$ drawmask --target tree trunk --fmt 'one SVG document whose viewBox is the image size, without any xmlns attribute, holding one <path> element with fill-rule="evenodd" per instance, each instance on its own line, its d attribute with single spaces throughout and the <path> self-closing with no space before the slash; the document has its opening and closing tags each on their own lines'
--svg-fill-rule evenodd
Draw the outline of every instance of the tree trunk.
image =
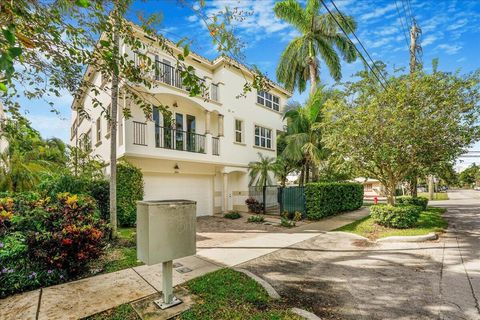
<svg viewBox="0 0 480 320">
<path fill-rule="evenodd" d="M 310 167 L 310 166 L 309 162 L 306 162 L 305 167 L 305 183 L 309 183 Z"/>
<path fill-rule="evenodd" d="M 415 177 L 411 179 L 409 183 L 410 187 L 410 195 L 415 198 L 418 196 L 417 187 L 417 182 L 418 180 L 416 175 Z"/>
<path fill-rule="evenodd" d="M 116 237 L 117 233 L 117 203 L 116 195 L 117 173 L 117 151 L 116 147 L 117 141 L 117 112 L 118 106 L 119 84 L 119 75 L 118 68 L 113 68 L 111 94 L 111 108 L 110 123 L 111 127 L 110 129 L 111 133 L 110 140 L 110 183 L 109 188 L 110 202 L 110 206 L 109 210 L 110 214 L 110 222 L 112 230 L 112 237 Z M 113 51 L 114 63 L 117 63 L 119 48 L 119 37 L 117 28 L 115 28 L 113 38 Z M 116 11 L 113 19 L 117 19 L 116 24 L 119 18 Z"/>
<path fill-rule="evenodd" d="M 388 185 L 385 186 L 387 199 L 387 203 L 391 205 L 394 205 L 395 203 L 395 198 L 396 184 L 398 184 L 394 181 L 389 181 Z"/>
<path fill-rule="evenodd" d="M 429 190 L 428 196 L 429 200 L 433 200 L 434 194 L 434 179 L 433 175 L 429 175 L 428 180 L 428 192 Z"/>
<path fill-rule="evenodd" d="M 303 186 L 304 184 L 304 166 L 302 165 L 301 171 L 299 179 L 299 186 Z"/>
<path fill-rule="evenodd" d="M 312 175 L 312 182 L 316 182 L 318 181 L 318 177 L 319 173 L 318 166 L 316 164 L 312 164 L 312 169 L 311 167 Z"/>
<path fill-rule="evenodd" d="M 316 64 L 315 57 L 310 57 L 309 60 L 309 67 L 310 85 L 311 85 L 310 90 L 310 95 L 311 97 L 314 93 L 317 87 L 317 68 Z"/>
</svg>

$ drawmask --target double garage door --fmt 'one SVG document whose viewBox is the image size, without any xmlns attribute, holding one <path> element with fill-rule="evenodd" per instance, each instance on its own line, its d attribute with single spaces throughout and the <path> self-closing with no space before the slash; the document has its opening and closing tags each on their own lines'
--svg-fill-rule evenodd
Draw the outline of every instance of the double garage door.
<svg viewBox="0 0 480 320">
<path fill-rule="evenodd" d="M 144 177 L 145 186 L 144 190 L 145 194 L 145 200 L 170 200 L 179 199 L 192 200 L 197 202 L 197 216 L 212 215 L 213 213 L 213 176 L 197 175 L 163 174 L 150 174 L 146 173 Z"/>
</svg>

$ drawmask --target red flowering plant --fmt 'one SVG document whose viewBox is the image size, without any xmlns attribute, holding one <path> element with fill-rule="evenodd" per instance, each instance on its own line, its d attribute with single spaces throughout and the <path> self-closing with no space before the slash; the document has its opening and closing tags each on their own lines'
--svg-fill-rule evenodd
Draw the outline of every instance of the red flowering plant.
<svg viewBox="0 0 480 320">
<path fill-rule="evenodd" d="M 32 258 L 42 262 L 50 268 L 65 270 L 68 274 L 73 275 L 80 273 L 87 263 L 91 260 L 99 257 L 103 250 L 108 229 L 107 225 L 103 220 L 99 219 L 94 200 L 89 197 L 64 193 L 58 195 L 56 202 L 48 205 L 45 209 L 50 213 L 45 225 L 45 232 L 36 232 L 30 233 L 27 242 L 30 249 L 30 254 Z"/>
</svg>

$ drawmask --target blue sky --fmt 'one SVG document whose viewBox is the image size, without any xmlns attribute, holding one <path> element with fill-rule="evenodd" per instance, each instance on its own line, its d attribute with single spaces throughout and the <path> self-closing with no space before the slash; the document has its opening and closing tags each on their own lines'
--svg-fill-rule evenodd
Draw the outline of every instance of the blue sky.
<svg viewBox="0 0 480 320">
<path fill-rule="evenodd" d="M 423 61 L 426 69 L 429 70 L 431 60 L 438 57 L 440 61 L 439 69 L 449 71 L 454 71 L 460 68 L 462 72 L 469 72 L 479 68 L 480 34 L 480 1 L 472 0 L 411 0 L 411 7 L 417 21 L 423 32 L 421 39 L 423 50 Z M 275 68 L 281 53 L 291 39 L 296 36 L 296 31 L 287 24 L 275 18 L 273 11 L 275 0 L 206 0 L 208 12 L 216 12 L 226 7 L 239 9 L 251 14 L 243 21 L 235 24 L 236 34 L 245 44 L 245 61 L 249 64 L 255 64 L 275 81 Z M 402 1 L 396 0 L 400 10 L 399 16 L 395 1 L 391 0 L 380 1 L 362 0 L 335 0 L 336 5 L 346 14 L 353 16 L 358 24 L 357 34 L 373 58 L 385 62 L 389 68 L 408 66 L 408 48 L 402 28 L 403 14 Z M 164 17 L 159 29 L 169 38 L 175 41 L 187 36 L 192 41 L 191 49 L 208 58 L 214 58 L 216 54 L 206 29 L 189 8 L 174 0 L 152 1 L 139 1 L 134 4 L 134 10 L 141 10 L 145 12 L 162 12 Z M 53 101 L 61 112 L 59 116 L 52 114 L 44 101 L 24 101 L 24 106 L 29 112 L 28 117 L 36 128 L 46 137 L 56 136 L 68 140 L 71 96 L 67 94 Z M 358 61 L 352 64 L 342 64 L 343 80 L 349 80 L 354 73 L 362 68 L 362 64 Z M 325 67 L 321 67 L 321 80 L 328 85 L 333 83 Z M 295 92 L 293 99 L 302 102 L 306 96 Z M 480 143 L 473 148 L 480 151 Z M 330 0 L 324 0 L 332 8 Z M 130 19 L 136 20 L 133 14 Z M 461 166 L 473 161 L 470 160 Z"/>
</svg>

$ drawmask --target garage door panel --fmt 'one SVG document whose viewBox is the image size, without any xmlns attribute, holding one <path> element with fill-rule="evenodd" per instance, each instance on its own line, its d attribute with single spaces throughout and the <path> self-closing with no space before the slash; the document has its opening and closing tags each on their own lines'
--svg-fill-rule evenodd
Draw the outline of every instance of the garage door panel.
<svg viewBox="0 0 480 320">
<path fill-rule="evenodd" d="M 213 213 L 213 176 L 190 176 L 158 174 L 144 174 L 145 189 L 145 200 L 167 200 L 182 199 L 197 201 L 197 216 L 210 215 Z"/>
</svg>

